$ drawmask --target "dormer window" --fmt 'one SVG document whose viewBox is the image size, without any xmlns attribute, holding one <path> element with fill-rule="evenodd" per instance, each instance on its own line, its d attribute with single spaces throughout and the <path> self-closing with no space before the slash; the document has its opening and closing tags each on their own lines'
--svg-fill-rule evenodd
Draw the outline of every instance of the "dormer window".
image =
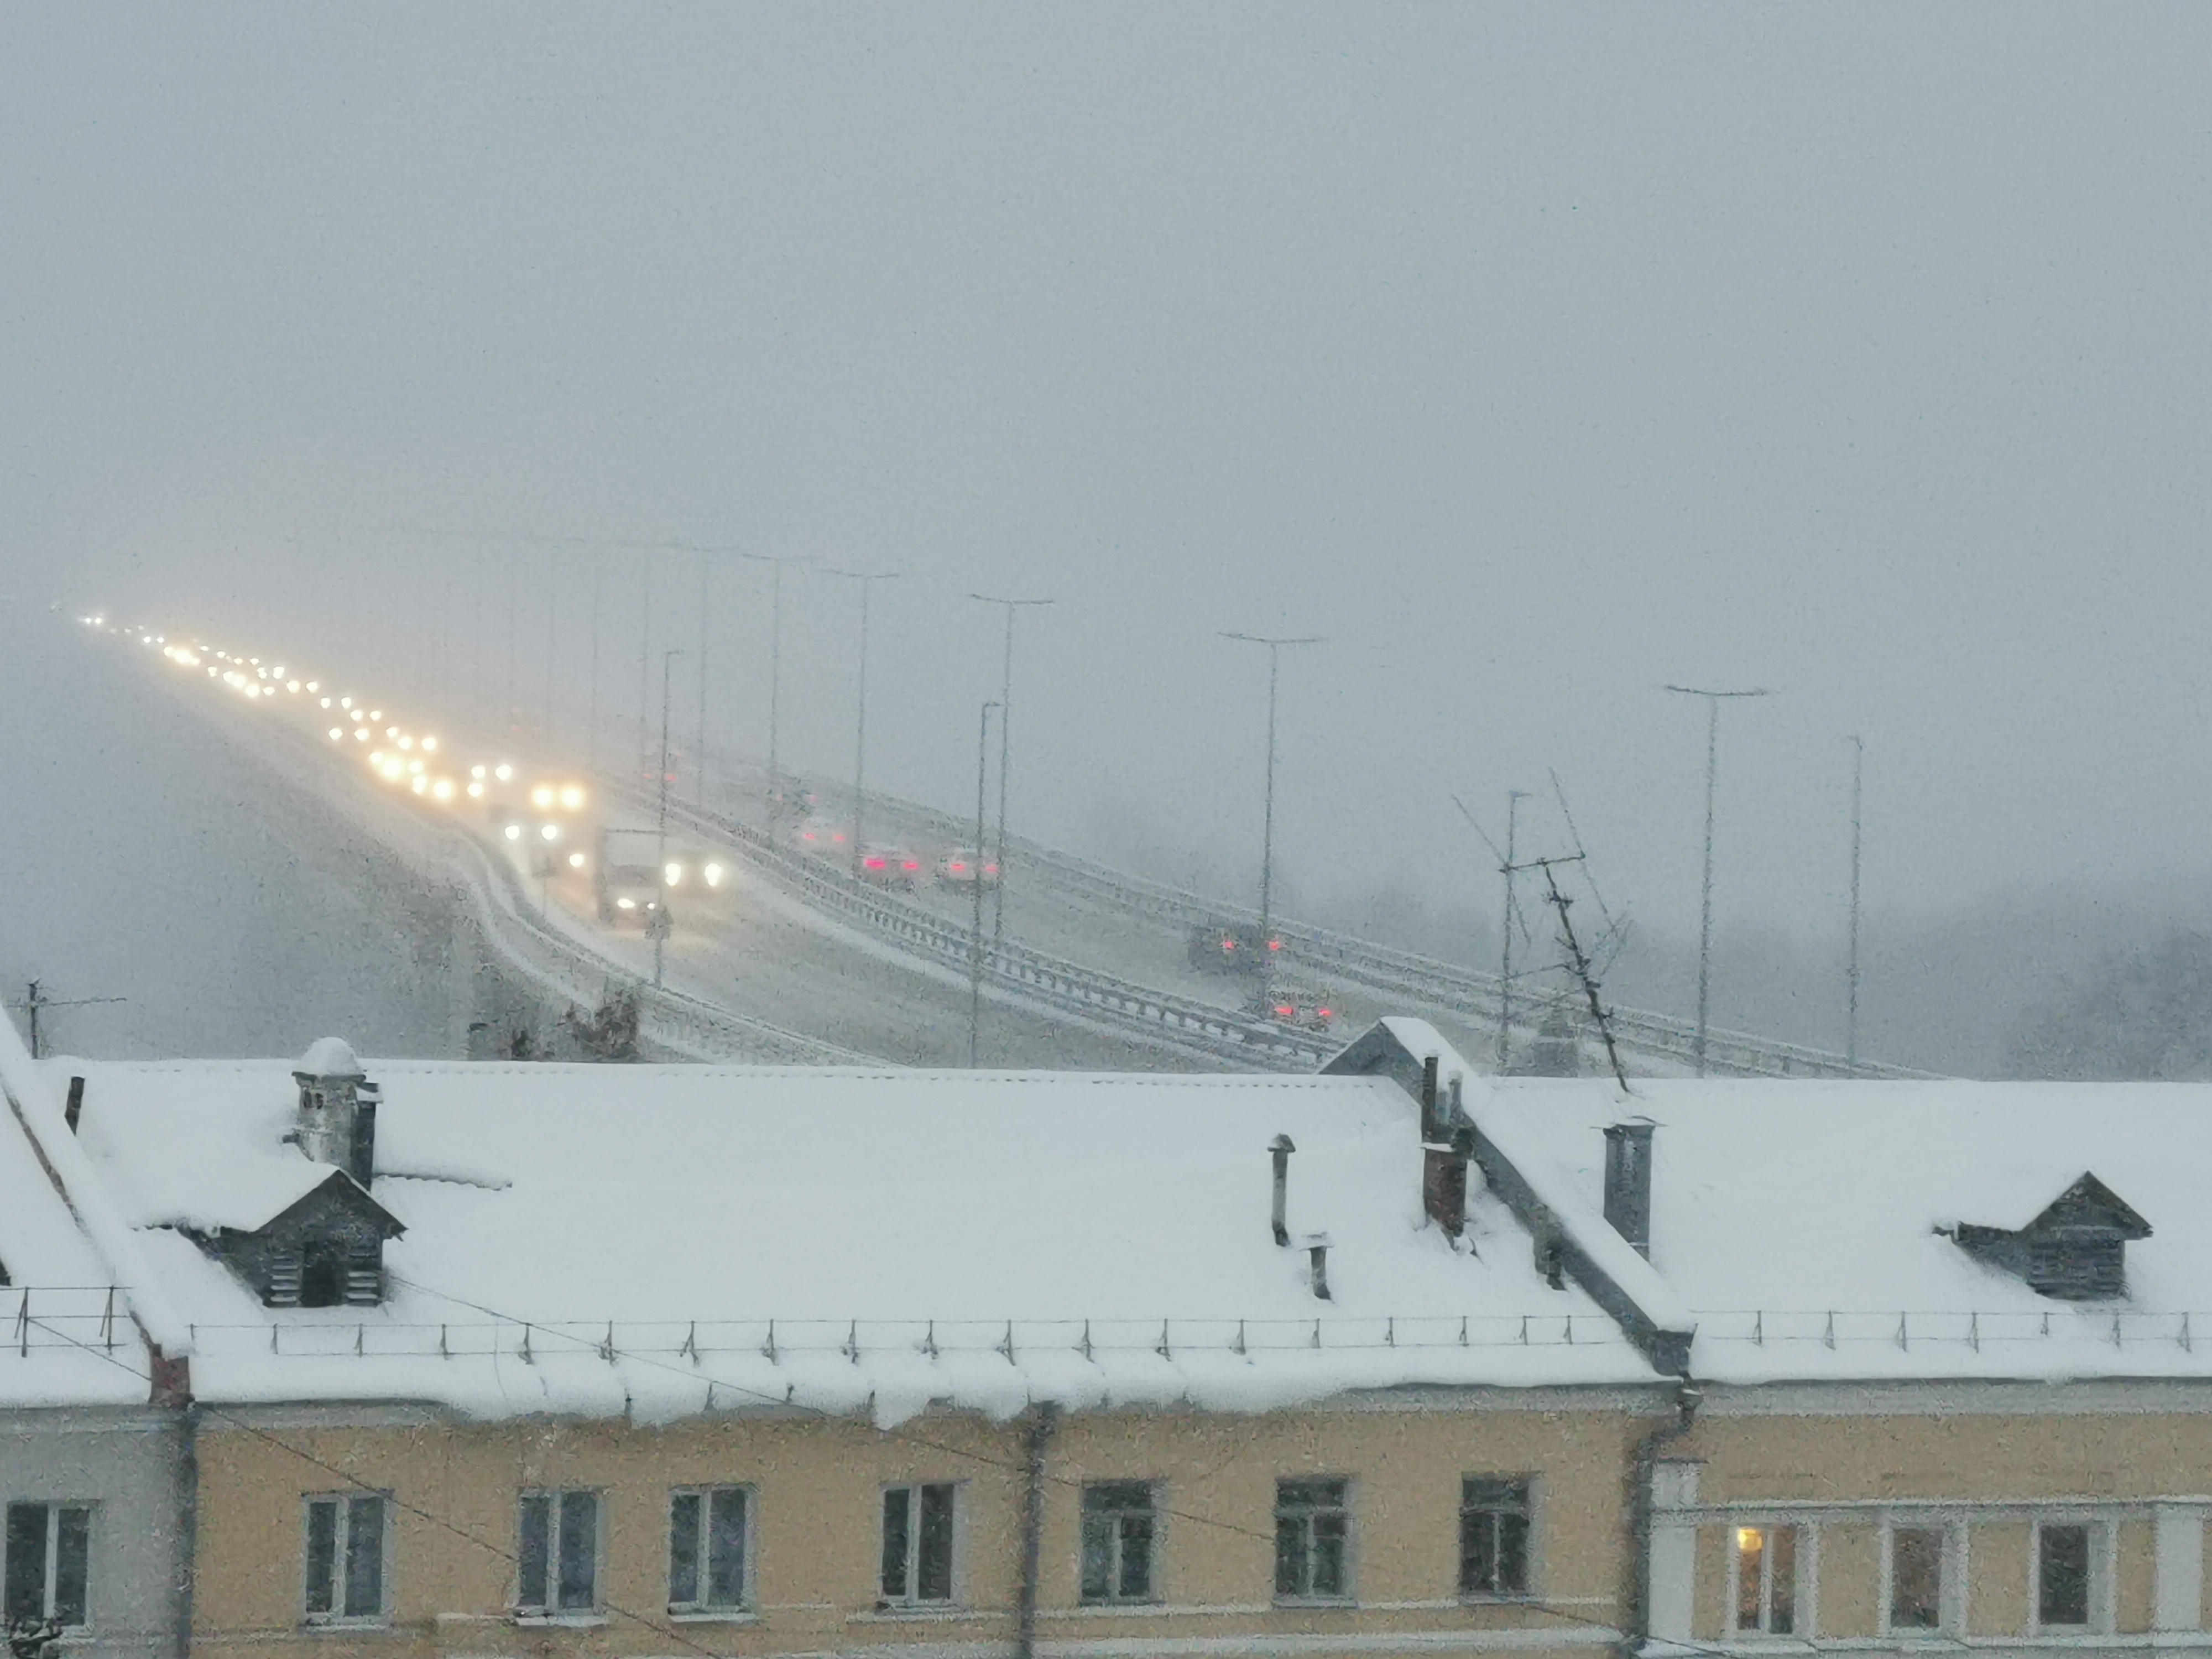
<svg viewBox="0 0 2212 1659">
<path fill-rule="evenodd" d="M 2017 1230 L 1961 1222 L 1952 1236 L 1968 1254 L 2022 1279 L 2039 1294 L 2064 1300 L 2109 1300 L 2125 1296 L 2124 1243 L 2151 1237 L 2150 1224 L 2093 1174 L 2086 1172 L 2039 1213 Z"/>
</svg>

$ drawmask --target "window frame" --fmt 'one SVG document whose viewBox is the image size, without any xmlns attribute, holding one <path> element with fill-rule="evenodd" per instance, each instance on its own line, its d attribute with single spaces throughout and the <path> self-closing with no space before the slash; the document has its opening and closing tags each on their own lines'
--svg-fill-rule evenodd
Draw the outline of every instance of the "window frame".
<svg viewBox="0 0 2212 1659">
<path fill-rule="evenodd" d="M 2110 1517 L 2069 1510 L 2032 1517 L 2029 1540 L 2028 1614 L 2030 1633 L 2039 1637 L 2108 1636 L 2115 1628 L 2118 1527 Z M 2043 1617 L 2043 1540 L 2046 1528 L 2079 1527 L 2086 1534 L 2085 1620 L 2080 1624 L 2045 1622 Z"/>
<path fill-rule="evenodd" d="M 1076 1583 L 1078 1606 L 1088 1607 L 1145 1607 L 1164 1605 L 1165 1482 L 1155 1478 L 1086 1480 L 1079 1494 Z M 1090 1595 L 1084 1586 L 1092 1512 L 1089 1506 L 1092 1492 L 1142 1486 L 1147 1499 L 1141 1511 L 1127 1504 L 1099 1510 L 1100 1517 L 1111 1522 L 1108 1592 L 1101 1597 Z M 1125 1542 L 1121 1522 L 1140 1514 L 1149 1524 L 1145 1590 L 1139 1595 L 1127 1595 L 1121 1590 Z"/>
<path fill-rule="evenodd" d="M 607 1561 L 607 1529 L 605 1493 L 600 1487 L 580 1486 L 528 1486 L 517 1492 L 516 1571 L 511 1608 L 516 1619 L 532 1622 L 601 1621 L 605 1614 L 605 1582 Z M 564 1607 L 559 1605 L 562 1500 L 572 1495 L 588 1495 L 593 1504 L 593 1542 L 592 1600 L 587 1607 Z M 544 1571 L 549 1601 L 542 1604 L 526 1604 L 521 1596 L 523 1517 L 527 1505 L 532 1498 L 550 1499 Z"/>
<path fill-rule="evenodd" d="M 925 1614 L 963 1609 L 966 1605 L 965 1535 L 968 1506 L 965 1480 L 915 1480 L 884 1482 L 879 1488 L 878 1509 L 878 1522 L 876 1583 L 878 1612 L 903 1614 Z M 921 1510 L 925 1492 L 939 1487 L 950 1492 L 951 1510 L 946 1569 L 947 1595 L 945 1598 L 923 1597 L 917 1592 L 921 1577 L 922 1541 Z M 888 1498 L 899 1491 L 908 1494 L 904 1574 L 906 1589 L 896 1596 L 889 1593 L 882 1575 L 884 1531 L 889 1518 Z"/>
<path fill-rule="evenodd" d="M 1814 1633 L 1814 1591 L 1816 1574 L 1817 1527 L 1808 1518 L 1769 1515 L 1732 1516 L 1728 1524 L 1725 1632 L 1731 1640 L 1805 1643 Z M 1773 1630 L 1773 1536 L 1784 1529 L 1793 1534 L 1790 1573 L 1791 1626 L 1785 1632 Z M 1758 1531 L 1763 1538 L 1759 1553 L 1759 1624 L 1749 1627 L 1738 1622 L 1741 1607 L 1743 1535 L 1747 1531 Z"/>
<path fill-rule="evenodd" d="M 61 1624 L 60 1630 L 66 1639 L 80 1639 L 95 1632 L 94 1613 L 99 1500 L 64 1498 L 23 1498 L 9 1499 L 0 1509 L 0 1524 L 3 1524 L 8 1513 L 18 1509 L 34 1508 L 45 1511 L 45 1547 L 41 1566 L 41 1620 L 56 1619 L 53 1609 L 59 1576 L 60 1516 L 66 1511 L 82 1511 L 85 1517 L 84 1614 L 82 1622 Z M 0 1553 L 0 1619 L 3 1619 L 6 1591 L 4 1553 Z M 0 1534 L 0 1546 L 4 1546 L 4 1535 Z"/>
<path fill-rule="evenodd" d="M 757 1545 L 757 1490 L 748 1483 L 724 1483 L 678 1485 L 669 1489 L 667 1574 L 669 1594 L 666 1610 L 673 1616 L 699 1620 L 751 1618 L 757 1614 L 755 1595 Z M 733 1602 L 716 1602 L 704 1597 L 711 1584 L 707 1542 L 711 1534 L 713 1510 L 715 1498 L 735 1495 L 741 1504 L 744 1517 L 740 1599 Z M 675 1596 L 675 1506 L 678 1500 L 686 1497 L 700 1499 L 702 1527 L 697 1566 L 700 1598 L 681 1602 Z"/>
<path fill-rule="evenodd" d="M 1310 1587 L 1315 1552 L 1311 1521 L 1320 1515 L 1340 1515 L 1343 1521 L 1341 1588 L 1337 1591 L 1316 1594 L 1310 1589 L 1289 1594 L 1280 1590 L 1277 1578 L 1271 1586 L 1273 1604 L 1278 1607 L 1341 1607 L 1357 1604 L 1357 1483 L 1348 1475 L 1278 1475 L 1273 1511 L 1278 1553 L 1273 1570 L 1279 1571 L 1280 1526 L 1285 1518 L 1297 1517 L 1306 1522 L 1304 1583 Z M 1341 1487 L 1341 1500 L 1335 1505 L 1286 1504 L 1285 1487 L 1332 1484 Z"/>
<path fill-rule="evenodd" d="M 1536 1554 L 1540 1483 L 1534 1474 L 1464 1474 L 1462 1478 L 1462 1496 L 1458 1511 L 1459 1566 L 1456 1593 L 1462 1601 L 1482 1604 L 1523 1602 L 1540 1598 Z M 1504 1515 L 1513 1511 L 1500 1505 L 1470 1506 L 1470 1489 L 1479 1484 L 1520 1490 L 1520 1516 L 1524 1528 L 1522 1546 L 1522 1587 L 1513 1590 L 1486 1590 L 1469 1589 L 1466 1577 L 1468 1520 L 1474 1514 Z"/>
<path fill-rule="evenodd" d="M 394 1506 L 391 1492 L 356 1490 L 302 1494 L 301 1619 L 302 1625 L 317 1628 L 371 1628 L 390 1625 L 392 1616 L 394 1543 Z M 374 1614 L 350 1614 L 343 1612 L 347 1551 L 351 1528 L 351 1503 L 373 1497 L 381 1506 L 377 1544 L 379 1564 L 379 1607 Z M 309 1546 L 313 1509 L 320 1503 L 335 1505 L 331 1568 L 331 1611 L 318 1612 L 308 1607 L 313 1586 L 309 1579 Z"/>
<path fill-rule="evenodd" d="M 1885 1516 L 1881 1528 L 1878 1633 L 1885 1638 L 1905 1642 L 1926 1641 L 1954 1644 L 1965 1620 L 1966 1561 L 1966 1532 L 1963 1525 L 1951 1519 L 1893 1514 Z M 1933 1532 L 1939 1537 L 1937 1621 L 1934 1626 L 1899 1626 L 1895 1623 L 1895 1535 L 1901 1532 Z"/>
</svg>

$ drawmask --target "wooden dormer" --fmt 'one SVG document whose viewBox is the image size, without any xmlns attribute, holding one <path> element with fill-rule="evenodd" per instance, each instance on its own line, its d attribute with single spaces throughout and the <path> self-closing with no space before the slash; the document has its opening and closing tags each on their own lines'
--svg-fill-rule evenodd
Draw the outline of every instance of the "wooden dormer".
<svg viewBox="0 0 2212 1659">
<path fill-rule="evenodd" d="M 2149 1223 L 2092 1173 L 2087 1171 L 2033 1218 L 2017 1230 L 1960 1222 L 1953 1233 L 1956 1243 L 1976 1258 L 2020 1277 L 2041 1295 L 2065 1300 L 2107 1300 L 2126 1296 L 2124 1249 L 2127 1241 L 2146 1239 L 2153 1233 Z"/>
</svg>

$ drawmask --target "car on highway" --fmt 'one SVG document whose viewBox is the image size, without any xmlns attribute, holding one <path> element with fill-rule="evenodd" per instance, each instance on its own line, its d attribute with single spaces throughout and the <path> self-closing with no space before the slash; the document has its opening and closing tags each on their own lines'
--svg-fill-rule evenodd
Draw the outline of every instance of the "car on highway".
<svg viewBox="0 0 2212 1659">
<path fill-rule="evenodd" d="M 1245 1005 L 1245 1012 L 1250 1016 L 1302 1031 L 1325 1034 L 1331 1030 L 1336 1015 L 1333 1000 L 1317 988 L 1276 980 L 1255 991 Z"/>
<path fill-rule="evenodd" d="M 842 825 L 809 819 L 796 824 L 789 833 L 790 842 L 795 850 L 823 857 L 842 859 L 848 855 L 850 842 L 849 831 Z"/>
<path fill-rule="evenodd" d="M 927 867 L 920 855 L 908 850 L 893 846 L 871 845 L 864 849 L 859 860 L 858 873 L 862 880 L 890 887 L 893 886 L 910 890 L 918 884 Z"/>
<path fill-rule="evenodd" d="M 1258 928 L 1247 924 L 1208 921 L 1193 924 L 1187 936 L 1187 951 L 1191 965 L 1202 971 L 1232 974 L 1265 972 L 1271 960 L 1279 960 L 1284 945 L 1279 935 L 1272 933 L 1263 940 Z"/>
<path fill-rule="evenodd" d="M 997 861 L 971 848 L 955 848 L 942 855 L 936 862 L 933 873 L 935 880 L 942 885 L 967 886 L 979 884 L 987 888 L 995 887 L 999 882 L 1000 868 Z"/>
</svg>

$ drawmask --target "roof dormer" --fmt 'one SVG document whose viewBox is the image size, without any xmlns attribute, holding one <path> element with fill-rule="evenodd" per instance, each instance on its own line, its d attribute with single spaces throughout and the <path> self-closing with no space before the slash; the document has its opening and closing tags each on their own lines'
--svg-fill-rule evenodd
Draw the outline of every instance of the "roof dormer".
<svg viewBox="0 0 2212 1659">
<path fill-rule="evenodd" d="M 2149 1224 L 2092 1173 L 2086 1172 L 2041 1212 L 2018 1230 L 1960 1222 L 1952 1233 L 1955 1242 L 1974 1257 L 2021 1278 L 2039 1294 L 2065 1300 L 2112 1300 L 2125 1296 L 2124 1243 L 2152 1236 Z"/>
</svg>

